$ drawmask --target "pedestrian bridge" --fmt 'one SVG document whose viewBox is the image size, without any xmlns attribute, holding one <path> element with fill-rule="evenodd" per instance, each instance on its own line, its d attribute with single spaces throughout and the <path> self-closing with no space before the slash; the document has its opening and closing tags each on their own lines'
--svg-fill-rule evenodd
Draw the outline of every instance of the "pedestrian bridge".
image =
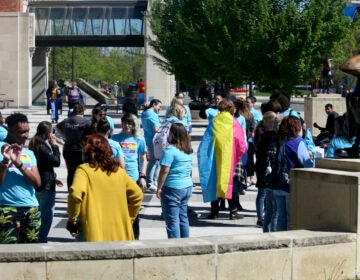
<svg viewBox="0 0 360 280">
<path fill-rule="evenodd" d="M 75 46 L 90 47 L 144 47 L 144 23 L 143 16 L 147 9 L 148 0 L 107 0 L 103 1 L 99 0 L 59 1 L 55 0 L 49 1 L 35 0 L 28 3 L 28 12 L 35 14 L 36 21 L 35 32 L 36 37 L 35 41 L 36 47 L 55 47 L 59 46 L 68 47 Z"/>
</svg>

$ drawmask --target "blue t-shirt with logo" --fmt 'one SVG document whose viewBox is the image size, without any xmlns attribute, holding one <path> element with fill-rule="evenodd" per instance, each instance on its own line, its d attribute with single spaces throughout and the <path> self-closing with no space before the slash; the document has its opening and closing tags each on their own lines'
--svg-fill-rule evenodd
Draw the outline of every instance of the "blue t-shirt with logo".
<svg viewBox="0 0 360 280">
<path fill-rule="evenodd" d="M 127 173 L 133 180 L 137 181 L 139 178 L 139 161 L 140 161 L 139 157 L 145 153 L 146 153 L 146 146 L 145 141 L 143 137 L 135 137 L 131 135 L 125 135 L 124 133 L 120 133 L 112 136 L 112 140 L 116 141 L 120 146 L 124 155 L 125 164 L 125 168 Z"/>
<path fill-rule="evenodd" d="M 25 178 L 21 171 L 12 163 L 11 164 L 6 172 L 5 179 L 3 183 L 0 187 L 0 206 L 27 207 L 32 207 L 39 206 L 38 200 L 35 195 L 35 189 L 33 185 L 28 181 Z M 21 153 L 20 159 L 26 169 L 31 169 L 32 166 L 37 166 L 36 158 L 33 152 L 27 148 L 23 148 Z M 3 161 L 3 156 L 0 152 L 0 161 Z M 6 143 L 0 142 L 1 147 Z"/>
<path fill-rule="evenodd" d="M 193 184 L 191 177 L 192 164 L 193 158 L 193 153 L 187 154 L 180 150 L 176 147 L 172 145 L 168 145 L 170 146 L 166 147 L 160 160 L 160 165 L 166 166 L 170 168 L 169 172 L 165 180 L 164 185 L 170 188 L 179 189 L 183 189 L 192 186 Z"/>
<path fill-rule="evenodd" d="M 151 146 L 152 146 L 152 141 L 155 133 L 154 131 L 154 127 L 159 127 L 161 126 L 161 122 L 159 117 L 153 110 L 149 109 L 145 111 L 144 111 L 141 116 L 141 120 L 144 132 L 145 142 L 146 140 L 146 145 Z"/>
</svg>

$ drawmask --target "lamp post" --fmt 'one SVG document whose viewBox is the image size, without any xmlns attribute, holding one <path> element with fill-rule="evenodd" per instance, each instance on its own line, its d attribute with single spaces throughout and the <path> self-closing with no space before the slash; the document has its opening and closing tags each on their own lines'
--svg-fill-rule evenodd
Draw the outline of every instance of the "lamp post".
<svg viewBox="0 0 360 280">
<path fill-rule="evenodd" d="M 72 81 L 76 80 L 74 78 L 74 47 L 72 47 Z"/>
</svg>

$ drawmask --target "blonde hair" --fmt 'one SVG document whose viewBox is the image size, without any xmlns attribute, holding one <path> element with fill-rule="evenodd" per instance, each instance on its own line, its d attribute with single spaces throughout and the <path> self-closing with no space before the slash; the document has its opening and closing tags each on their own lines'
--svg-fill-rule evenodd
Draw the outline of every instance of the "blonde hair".
<svg viewBox="0 0 360 280">
<path fill-rule="evenodd" d="M 270 111 L 266 112 L 263 116 L 263 121 L 265 125 L 271 122 L 272 124 L 275 121 L 276 117 L 276 113 L 272 111 Z"/>
<path fill-rule="evenodd" d="M 186 112 L 185 107 L 181 104 L 175 104 L 175 105 L 171 107 L 169 112 L 169 116 L 174 116 L 178 119 L 180 120 L 184 118 L 186 114 Z"/>
<path fill-rule="evenodd" d="M 176 115 L 172 113 L 176 106 L 180 105 L 183 106 L 183 103 L 182 99 L 174 97 L 171 102 L 169 108 L 169 110 L 167 112 L 165 117 L 167 118 L 171 116 L 176 116 Z"/>
</svg>

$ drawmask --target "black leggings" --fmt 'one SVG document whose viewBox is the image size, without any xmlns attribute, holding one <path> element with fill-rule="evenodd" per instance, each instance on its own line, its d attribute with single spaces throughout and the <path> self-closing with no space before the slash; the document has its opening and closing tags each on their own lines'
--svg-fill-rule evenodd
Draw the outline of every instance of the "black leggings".
<svg viewBox="0 0 360 280">
<path fill-rule="evenodd" d="M 65 160 L 68 172 L 67 179 L 67 183 L 68 189 L 71 187 L 76 169 L 79 165 L 83 163 L 82 155 L 82 151 L 81 150 L 79 151 L 63 151 L 63 156 Z"/>
</svg>

